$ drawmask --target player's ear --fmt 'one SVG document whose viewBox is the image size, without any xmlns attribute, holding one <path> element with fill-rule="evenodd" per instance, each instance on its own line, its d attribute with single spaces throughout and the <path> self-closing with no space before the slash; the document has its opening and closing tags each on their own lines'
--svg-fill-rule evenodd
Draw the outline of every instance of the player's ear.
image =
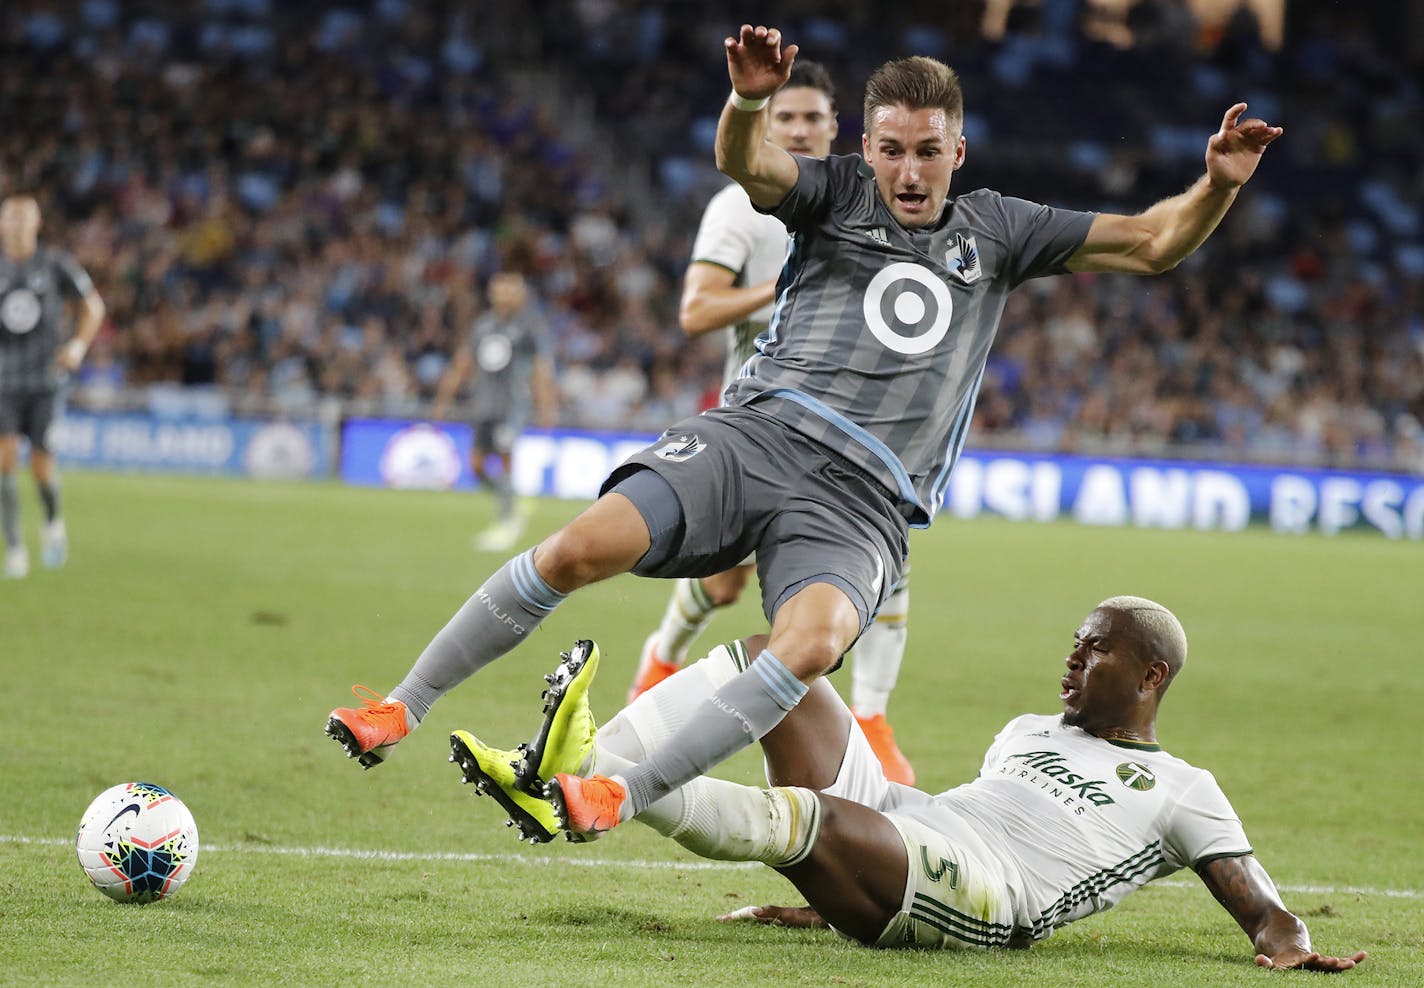
<svg viewBox="0 0 1424 988">
<path fill-rule="evenodd" d="M 869 162 L 870 156 L 869 133 L 862 133 L 862 153 L 864 158 Z"/>
<path fill-rule="evenodd" d="M 1145 670 L 1142 682 L 1143 689 L 1148 692 L 1154 692 L 1160 690 L 1166 682 L 1170 674 L 1170 669 L 1167 663 L 1159 660 L 1150 662 Z"/>
<path fill-rule="evenodd" d="M 964 164 L 966 156 L 967 141 L 965 137 L 961 134 L 958 139 L 955 151 L 955 155 L 953 165 L 953 170 L 957 170 Z"/>
</svg>

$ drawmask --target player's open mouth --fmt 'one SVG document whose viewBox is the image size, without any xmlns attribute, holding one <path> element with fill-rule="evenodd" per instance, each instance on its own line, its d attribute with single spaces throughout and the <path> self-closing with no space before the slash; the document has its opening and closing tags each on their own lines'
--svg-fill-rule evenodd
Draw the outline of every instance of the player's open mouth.
<svg viewBox="0 0 1424 988">
<path fill-rule="evenodd" d="M 1061 683 L 1060 700 L 1067 703 L 1075 699 L 1079 696 L 1081 691 L 1073 685 L 1065 678 Z"/>
<path fill-rule="evenodd" d="M 896 198 L 902 205 L 911 210 L 915 210 L 922 206 L 927 200 L 926 194 L 906 192 L 897 194 Z"/>
</svg>

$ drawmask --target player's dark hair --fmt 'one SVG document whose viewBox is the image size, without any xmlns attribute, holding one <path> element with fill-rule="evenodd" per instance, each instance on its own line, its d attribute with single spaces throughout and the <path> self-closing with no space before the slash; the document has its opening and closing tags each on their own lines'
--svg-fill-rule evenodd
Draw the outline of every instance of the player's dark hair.
<svg viewBox="0 0 1424 988">
<path fill-rule="evenodd" d="M 889 106 L 902 106 L 911 110 L 938 108 L 945 111 L 951 129 L 958 130 L 963 123 L 963 95 L 959 79 L 954 70 L 940 61 L 924 56 L 915 56 L 885 62 L 871 76 L 866 85 L 864 104 L 864 118 L 866 130 L 871 129 L 877 109 Z"/>
<path fill-rule="evenodd" d="M 787 82 L 781 89 L 804 88 L 812 88 L 824 94 L 829 101 L 833 114 L 836 110 L 837 104 L 835 86 L 828 71 L 822 64 L 806 59 L 797 59 L 793 66 Z"/>
</svg>

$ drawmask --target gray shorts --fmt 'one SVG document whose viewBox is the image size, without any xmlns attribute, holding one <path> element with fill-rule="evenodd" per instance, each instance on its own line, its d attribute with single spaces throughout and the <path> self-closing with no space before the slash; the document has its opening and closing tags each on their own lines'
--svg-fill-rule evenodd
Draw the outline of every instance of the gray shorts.
<svg viewBox="0 0 1424 988">
<path fill-rule="evenodd" d="M 525 426 L 524 415 L 516 413 L 511 413 L 499 418 L 478 418 L 471 421 L 473 451 L 477 454 L 496 453 L 502 455 L 510 455 L 516 441 L 523 432 Z"/>
<path fill-rule="evenodd" d="M 26 437 L 34 448 L 48 452 L 47 436 L 54 419 L 58 398 L 58 391 L 53 388 L 39 391 L 15 392 L 0 392 L 0 436 L 19 435 Z"/>
<path fill-rule="evenodd" d="M 887 492 L 869 476 L 766 413 L 744 407 L 716 408 L 677 424 L 652 445 L 629 458 L 604 483 L 601 494 L 638 469 L 652 470 L 670 484 L 682 508 L 683 527 L 672 553 L 649 568 L 635 567 L 637 575 L 666 578 L 711 576 L 731 568 L 755 551 L 764 613 L 772 621 L 782 603 L 811 583 L 829 583 L 843 590 L 859 610 L 862 631 L 899 580 L 908 550 L 906 523 Z"/>
</svg>

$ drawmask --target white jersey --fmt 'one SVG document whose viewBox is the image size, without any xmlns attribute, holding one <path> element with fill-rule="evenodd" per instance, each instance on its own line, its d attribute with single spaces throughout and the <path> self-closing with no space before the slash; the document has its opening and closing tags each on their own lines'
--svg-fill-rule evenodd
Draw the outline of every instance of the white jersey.
<svg viewBox="0 0 1424 988">
<path fill-rule="evenodd" d="M 790 242 L 788 232 L 779 219 L 756 211 L 740 185 L 732 183 L 714 195 L 705 209 L 693 247 L 692 261 L 713 264 L 732 273 L 738 288 L 758 284 L 778 277 L 784 264 Z M 771 318 L 773 304 L 769 303 L 729 329 L 723 385 L 730 383 L 754 351 L 754 340 L 764 332 Z"/>
<path fill-rule="evenodd" d="M 969 826 L 1002 865 L 1013 922 L 1003 941 L 1022 945 L 1048 936 L 1057 927 L 1111 907 L 1148 882 L 1216 858 L 1252 853 L 1240 822 L 1212 775 L 1150 744 L 1106 741 L 1063 723 L 1058 715 L 1025 715 L 1014 719 L 998 734 L 975 781 L 923 800 L 916 791 L 891 786 L 883 807 L 887 815 L 908 817 L 934 828 L 946 812 Z"/>
</svg>

